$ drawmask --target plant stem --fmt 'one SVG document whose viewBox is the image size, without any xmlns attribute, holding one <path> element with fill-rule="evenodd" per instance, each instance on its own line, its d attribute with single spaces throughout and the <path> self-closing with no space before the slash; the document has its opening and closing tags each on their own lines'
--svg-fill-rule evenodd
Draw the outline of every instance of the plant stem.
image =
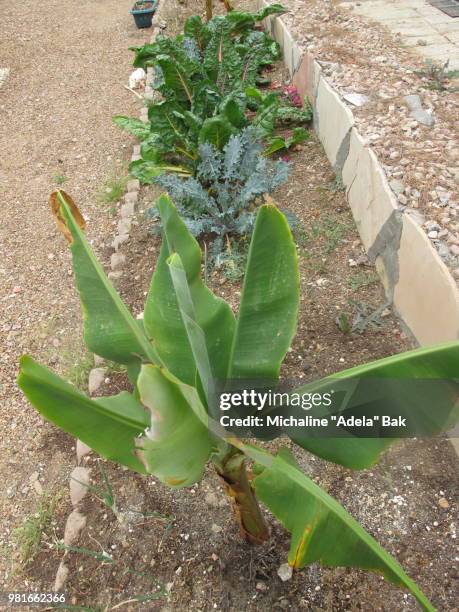
<svg viewBox="0 0 459 612">
<path fill-rule="evenodd" d="M 269 529 L 262 514 L 248 477 L 245 464 L 244 455 L 233 448 L 220 462 L 215 463 L 215 467 L 225 486 L 226 492 L 231 498 L 235 514 L 241 529 L 242 536 L 249 542 L 253 544 L 260 544 L 269 538 Z"/>
</svg>

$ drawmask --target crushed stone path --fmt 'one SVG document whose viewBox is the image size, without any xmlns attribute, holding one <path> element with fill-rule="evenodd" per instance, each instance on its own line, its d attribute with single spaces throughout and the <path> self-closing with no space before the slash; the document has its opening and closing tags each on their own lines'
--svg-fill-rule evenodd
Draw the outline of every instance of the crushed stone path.
<svg viewBox="0 0 459 612">
<path fill-rule="evenodd" d="M 0 67 L 9 71 L 0 91 L 0 187 L 2 218 L 0 225 L 0 396 L 0 584 L 3 589 L 12 585 L 11 564 L 17 554 L 12 544 L 12 530 L 37 506 L 41 488 L 46 495 L 64 475 L 66 463 L 73 461 L 72 440 L 43 422 L 22 396 L 15 383 L 20 355 L 27 353 L 63 373 L 81 349 L 81 337 L 79 303 L 74 288 L 69 253 L 63 237 L 58 235 L 48 209 L 48 195 L 65 176 L 62 188 L 71 194 L 88 220 L 88 235 L 98 251 L 112 240 L 114 218 L 109 213 L 110 205 L 99 203 L 97 196 L 117 168 L 125 170 L 131 150 L 131 141 L 110 121 L 113 114 L 138 114 L 138 100 L 123 87 L 130 73 L 132 56 L 127 47 L 143 44 L 152 33 L 136 29 L 128 12 L 133 0 L 82 0 L 77 3 L 54 0 L 24 0 L 19 3 L 2 3 L 0 26 Z"/>
</svg>

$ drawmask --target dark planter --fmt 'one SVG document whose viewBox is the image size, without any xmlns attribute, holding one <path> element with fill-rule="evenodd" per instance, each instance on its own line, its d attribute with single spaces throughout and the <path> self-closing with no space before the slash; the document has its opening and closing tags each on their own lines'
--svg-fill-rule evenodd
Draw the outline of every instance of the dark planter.
<svg viewBox="0 0 459 612">
<path fill-rule="evenodd" d="M 148 0 L 143 3 L 137 2 L 134 6 L 130 11 L 134 18 L 135 24 L 138 29 L 151 27 L 153 15 L 157 7 L 157 0 Z M 141 8 L 142 4 L 150 5 L 145 8 Z"/>
</svg>

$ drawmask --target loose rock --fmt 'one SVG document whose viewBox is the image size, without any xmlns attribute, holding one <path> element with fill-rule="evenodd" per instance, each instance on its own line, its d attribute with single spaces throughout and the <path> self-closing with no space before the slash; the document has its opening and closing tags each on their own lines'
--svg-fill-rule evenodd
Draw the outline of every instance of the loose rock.
<svg viewBox="0 0 459 612">
<path fill-rule="evenodd" d="M 284 582 L 289 581 L 292 577 L 293 573 L 293 569 L 292 568 L 289 564 L 285 563 L 278 568 L 278 569 L 277 573 L 280 579 Z"/>
</svg>

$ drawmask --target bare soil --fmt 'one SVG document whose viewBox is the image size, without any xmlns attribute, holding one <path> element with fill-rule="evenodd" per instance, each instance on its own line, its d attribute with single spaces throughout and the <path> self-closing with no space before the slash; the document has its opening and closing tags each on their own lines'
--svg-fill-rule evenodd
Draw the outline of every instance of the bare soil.
<svg viewBox="0 0 459 612">
<path fill-rule="evenodd" d="M 276 571 L 285 562 L 289 544 L 288 534 L 270 517 L 273 538 L 264 546 L 252 547 L 242 541 L 219 480 L 209 467 L 202 482 L 186 490 L 170 491 L 152 477 L 143 478 L 91 455 L 85 460 L 99 493 L 89 493 L 83 504 L 88 523 L 78 543 L 81 551 L 67 553 L 70 574 L 66 589 L 70 605 L 79 610 L 151 610 L 174 611 L 313 610 L 317 611 L 372 610 L 417 610 L 413 598 L 372 574 L 352 569 L 329 569 L 314 565 L 294 574 L 292 580 L 283 584 Z M 297 335 L 283 367 L 283 377 L 307 380 L 412 347 L 395 315 L 385 305 L 384 294 L 365 255 L 342 192 L 314 135 L 311 140 L 291 155 L 293 167 L 289 183 L 273 195 L 280 207 L 294 213 L 301 222 L 296 235 L 300 256 L 302 301 Z M 340 468 L 292 448 L 305 472 L 338 499 L 401 563 L 441 611 L 455 609 L 455 575 L 452 568 L 455 546 L 455 454 L 447 440 L 407 440 L 393 447 L 373 469 L 360 472 Z M 14 396 L 28 419 L 17 424 L 18 433 L 29 431 L 30 449 L 4 440 L 2 477 L 15 485 L 15 497 L 4 500 L 11 508 L 2 512 L 6 527 L 4 588 L 51 590 L 63 551 L 57 547 L 71 505 L 64 487 L 74 463 L 74 440 L 50 425 L 42 423 L 19 396 Z M 130 241 L 125 247 L 129 262 L 116 286 L 135 315 L 141 314 L 160 243 L 143 215 L 158 194 L 155 188 L 143 189 Z M 41 481 L 51 493 L 63 492 L 52 521 L 45 529 L 38 555 L 26 566 L 18 564 L 18 550 L 10 531 L 35 504 L 31 486 L 20 492 L 29 474 L 39 468 Z M 65 269 L 50 270 L 56 287 L 56 321 L 79 325 L 72 278 L 66 277 L 69 264 L 63 244 L 58 257 L 65 260 Z M 107 265 L 114 210 L 95 208 L 85 198 L 81 208 L 90 215 L 90 232 L 100 228 L 94 235 L 98 253 Z M 342 333 L 336 323 L 336 317 L 345 312 L 351 321 L 359 309 L 374 313 L 379 308 L 381 315 L 361 333 Z M 166 16 L 168 29 L 176 32 L 187 15 L 200 11 L 202 5 L 190 1 L 185 5 L 169 1 Z M 26 338 L 22 341 L 40 357 L 62 370 L 59 346 L 50 348 L 44 337 Z M 211 276 L 212 288 L 237 310 L 241 287 L 217 273 Z M 127 387 L 125 375 L 109 368 L 100 394 L 107 395 Z M 120 82 L 124 82 L 130 70 L 127 43 L 117 40 L 120 62 Z M 101 470 L 112 488 L 116 511 L 102 502 L 105 485 Z M 109 114 L 135 112 L 127 93 L 123 108 L 111 109 Z M 30 222 L 25 214 L 23 221 L 29 242 L 34 239 Z M 68 306 L 63 308 L 57 296 L 69 293 Z M 122 17 L 120 32 L 131 32 L 128 21 Z M 105 151 L 107 146 L 107 140 L 96 141 L 98 151 Z M 48 232 L 56 253 L 55 232 L 50 225 Z M 24 269 L 24 280 L 35 277 Z M 44 247 L 35 247 L 37 259 Z M 51 318 L 49 306 L 41 304 Z M 112 142 L 115 151 L 121 144 Z"/>
</svg>

